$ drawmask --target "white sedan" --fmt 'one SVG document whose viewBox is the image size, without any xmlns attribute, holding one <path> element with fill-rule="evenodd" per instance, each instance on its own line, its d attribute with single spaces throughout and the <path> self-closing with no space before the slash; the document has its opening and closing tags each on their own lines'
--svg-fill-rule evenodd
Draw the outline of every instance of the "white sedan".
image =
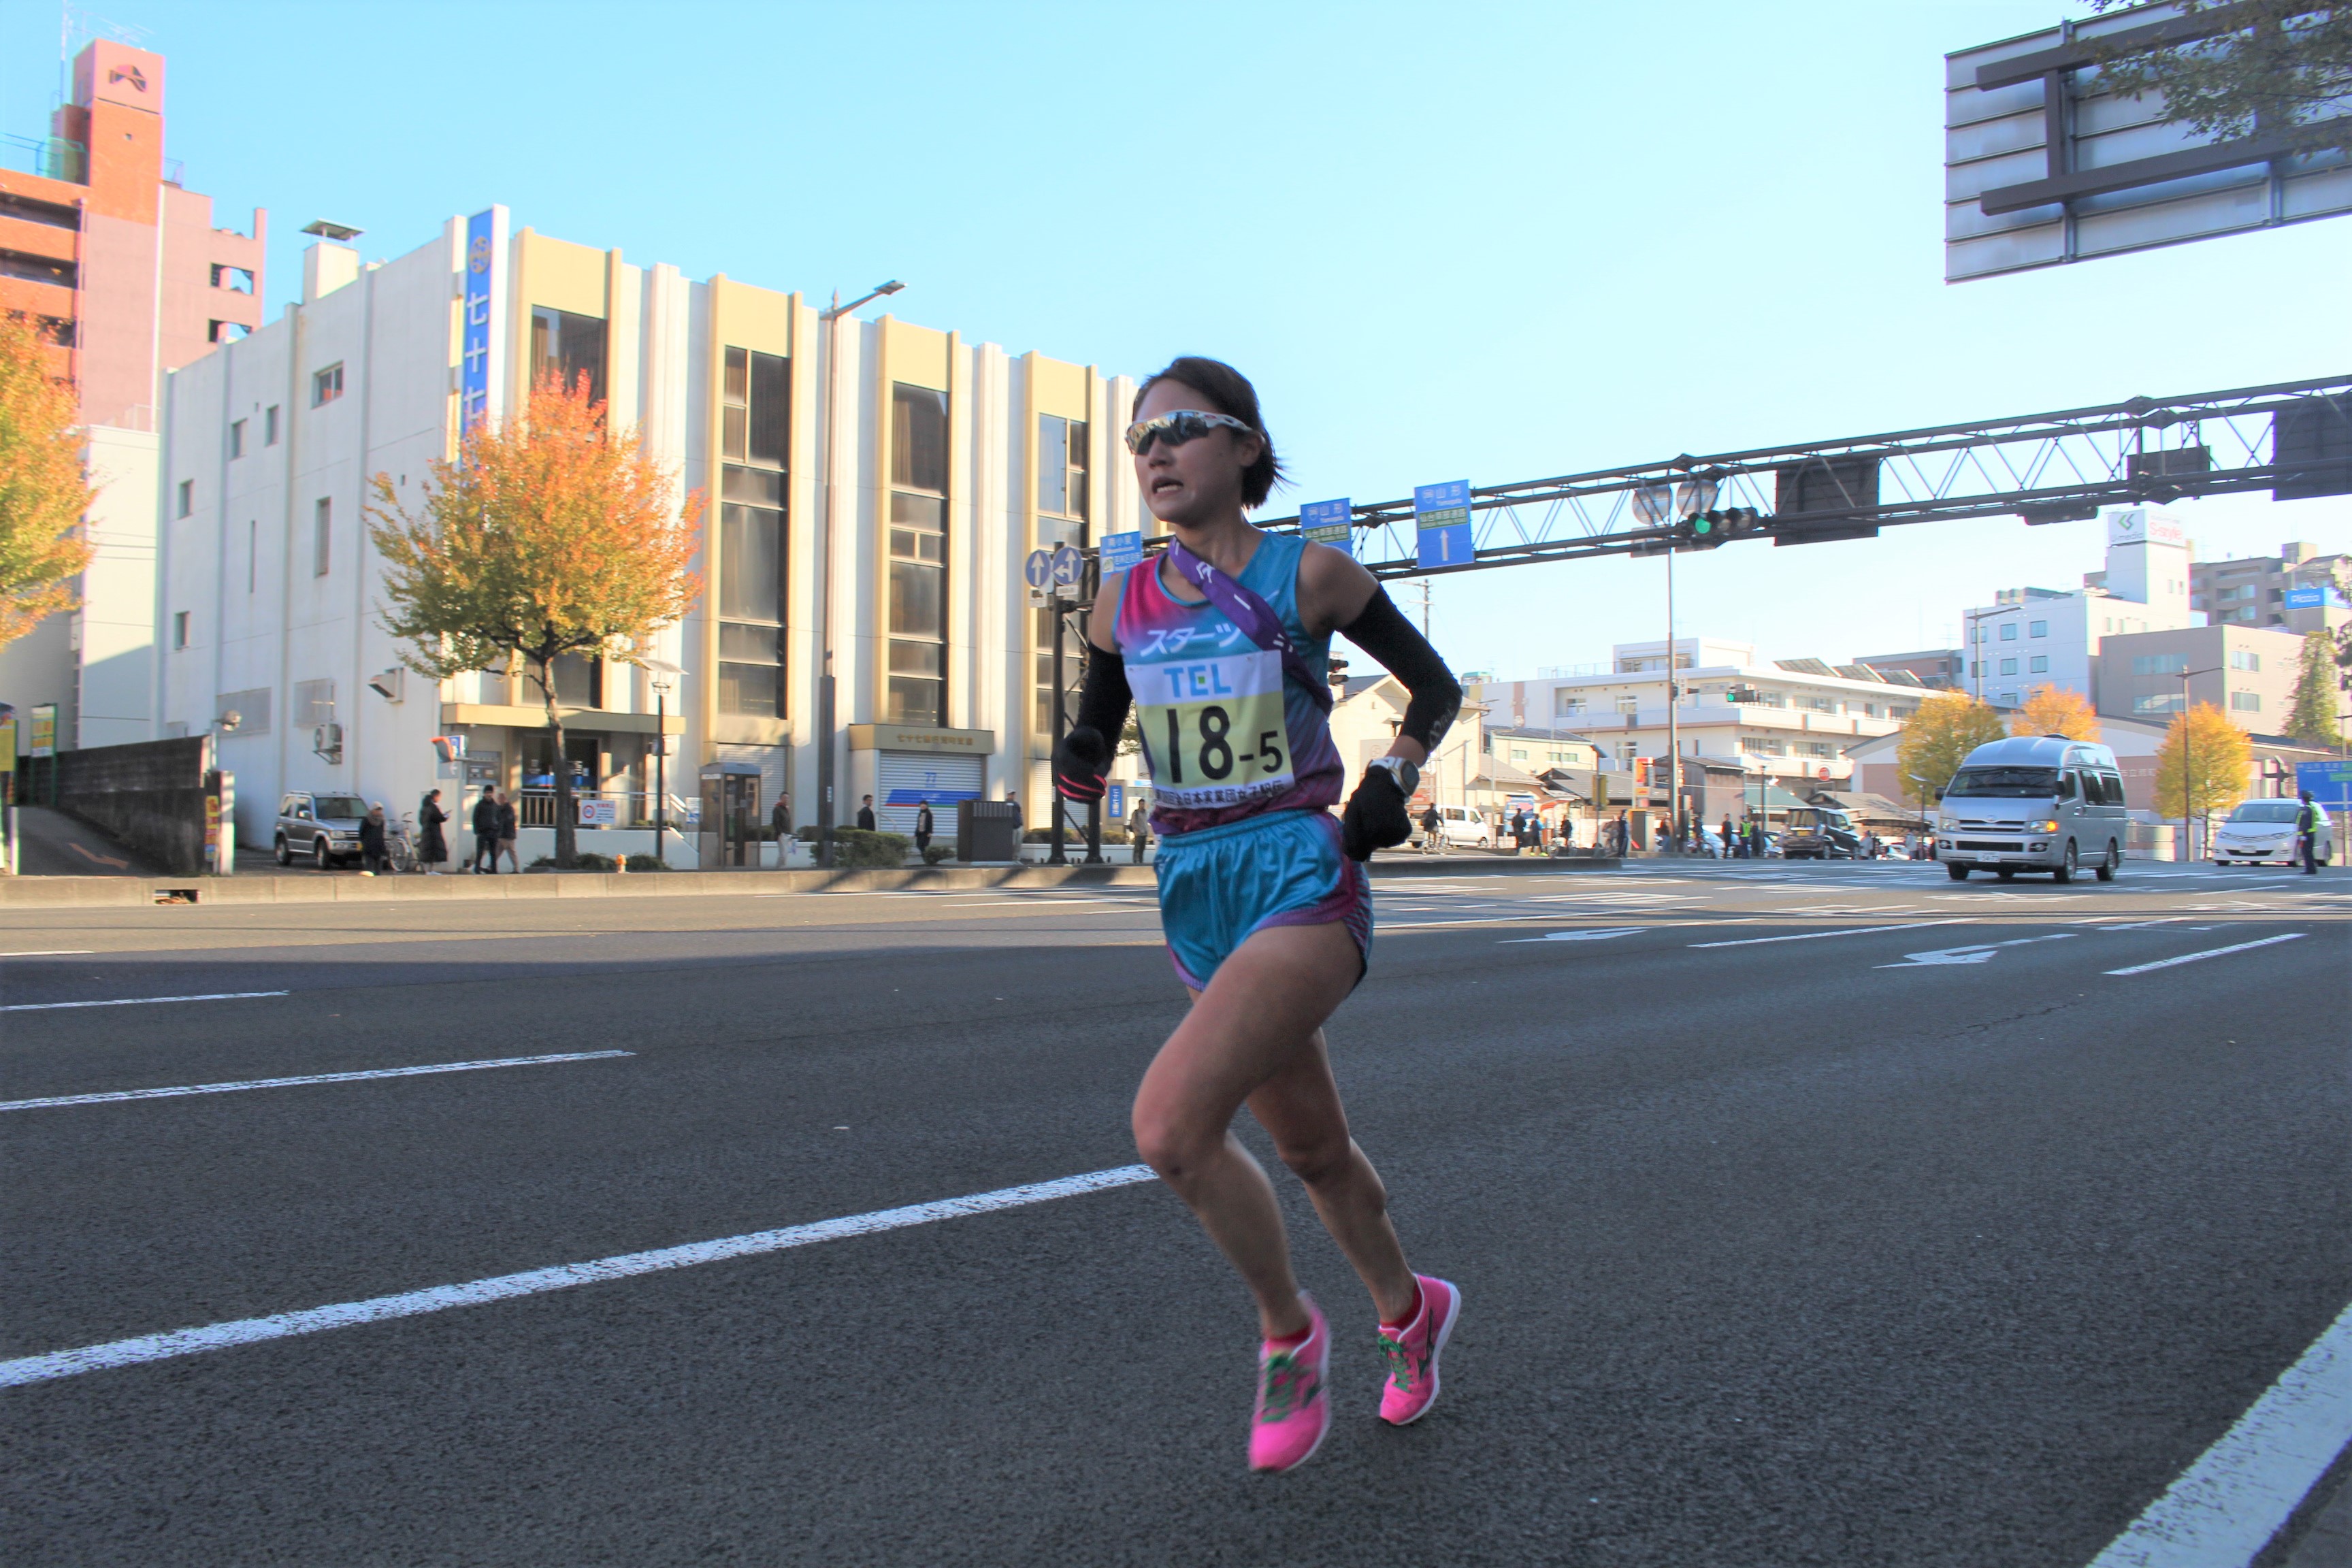
<svg viewBox="0 0 2352 1568">
<path fill-rule="evenodd" d="M 2259 799 L 2242 802 L 2214 831 L 2211 851 L 2215 864 L 2258 864 L 2269 861 L 2298 865 L 2296 822 L 2302 804 L 2294 799 Z M 2325 811 L 2318 813 L 2317 840 L 2314 847 L 2315 859 L 2324 865 L 2333 860 L 2333 829 Z"/>
</svg>

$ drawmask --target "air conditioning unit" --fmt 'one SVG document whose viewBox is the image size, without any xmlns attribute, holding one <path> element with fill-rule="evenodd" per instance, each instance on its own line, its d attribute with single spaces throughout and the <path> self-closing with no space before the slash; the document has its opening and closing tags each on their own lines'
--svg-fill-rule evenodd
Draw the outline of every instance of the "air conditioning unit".
<svg viewBox="0 0 2352 1568">
<path fill-rule="evenodd" d="M 404 695 L 405 668 L 402 667 L 395 667 L 368 678 L 367 685 L 390 702 L 402 702 Z"/>
<path fill-rule="evenodd" d="M 339 723 L 330 722 L 315 727 L 314 731 L 313 751 L 329 762 L 341 763 L 343 746 L 342 728 Z"/>
</svg>

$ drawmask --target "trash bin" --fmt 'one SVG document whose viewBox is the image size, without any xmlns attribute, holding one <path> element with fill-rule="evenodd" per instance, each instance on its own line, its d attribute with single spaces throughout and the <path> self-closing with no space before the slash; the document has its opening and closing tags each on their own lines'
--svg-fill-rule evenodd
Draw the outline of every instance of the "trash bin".
<svg viewBox="0 0 2352 1568">
<path fill-rule="evenodd" d="M 1021 807 L 1017 803 L 966 799 L 957 804 L 957 859 L 965 862 L 1012 861 L 1018 858 L 1023 826 Z"/>
</svg>

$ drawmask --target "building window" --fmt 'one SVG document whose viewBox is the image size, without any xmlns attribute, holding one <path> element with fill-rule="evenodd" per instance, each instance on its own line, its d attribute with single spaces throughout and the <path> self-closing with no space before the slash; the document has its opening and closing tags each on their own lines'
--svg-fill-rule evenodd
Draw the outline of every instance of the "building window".
<svg viewBox="0 0 2352 1568">
<path fill-rule="evenodd" d="M 948 397 L 944 392 L 894 383 L 891 427 L 889 515 L 887 528 L 888 584 L 887 668 L 884 719 L 890 723 L 946 724 L 946 495 L 948 485 Z"/>
<path fill-rule="evenodd" d="M 1828 758 L 1834 754 L 1832 747 L 1827 742 L 1797 742 L 1795 749 L 1797 754 L 1819 758 Z"/>
<path fill-rule="evenodd" d="M 2173 714 L 2183 711 L 2184 700 L 2180 693 L 2174 692 L 2141 697 L 2134 701 L 2133 715 L 2141 717 Z"/>
<path fill-rule="evenodd" d="M 2231 649 L 2227 657 L 2229 668 L 2259 673 L 2261 668 L 2260 656 L 2253 651 L 2243 649 Z"/>
<path fill-rule="evenodd" d="M 187 648 L 189 639 L 190 612 L 182 611 L 174 613 L 173 619 L 173 646 L 175 650 Z"/>
<path fill-rule="evenodd" d="M 1741 736 L 1740 741 L 1741 750 L 1748 754 L 1763 756 L 1780 756 L 1785 754 L 1784 742 L 1775 738 L 1753 736 Z"/>
<path fill-rule="evenodd" d="M 1053 416 L 1039 416 L 1038 463 L 1038 547 L 1050 548 L 1062 542 L 1082 547 L 1087 542 L 1086 522 L 1088 517 L 1088 424 Z"/>
<path fill-rule="evenodd" d="M 2233 690 L 2228 695 L 2231 710 L 2241 711 L 2257 712 L 2261 710 L 2262 705 L 2260 693 L 2244 690 Z"/>
<path fill-rule="evenodd" d="M 583 709 L 599 709 L 603 708 L 604 664 L 602 659 L 581 654 L 561 654 L 551 663 L 555 700 L 560 706 Z"/>
<path fill-rule="evenodd" d="M 1580 717 L 1586 712 L 1587 700 L 1584 696 L 1572 694 L 1565 690 L 1555 689 L 1554 697 L 1555 715 L 1559 717 Z"/>
<path fill-rule="evenodd" d="M 2046 621 L 2036 620 L 2029 624 L 2028 634 L 2031 637 L 2039 638 L 2048 636 Z"/>
<path fill-rule="evenodd" d="M 324 576 L 329 574 L 331 563 L 331 534 L 332 503 L 330 498 L 320 498 L 314 504 L 314 576 Z"/>
<path fill-rule="evenodd" d="M 232 459 L 240 458 L 245 455 L 246 436 L 247 421 L 243 418 L 232 422 L 229 427 L 229 455 Z"/>
<path fill-rule="evenodd" d="M 2049 668 L 2049 657 L 2036 655 L 2029 658 L 2029 673 L 2046 673 Z"/>
<path fill-rule="evenodd" d="M 605 322 L 601 319 L 544 307 L 534 307 L 531 313 L 530 363 L 534 385 L 544 377 L 553 377 L 563 391 L 570 394 L 583 374 L 586 374 L 591 402 L 603 402 L 605 395 Z"/>
<path fill-rule="evenodd" d="M 2016 623 L 2004 623 L 2000 626 L 1999 635 L 2000 640 L 2018 640 L 2018 627 Z"/>
<path fill-rule="evenodd" d="M 1633 716 L 1638 714 L 1639 703 L 1638 696 L 1628 695 L 1617 697 L 1614 700 L 1615 711 L 1621 715 Z"/>
<path fill-rule="evenodd" d="M 313 407 L 320 406 L 338 399 L 342 395 L 344 388 L 343 364 L 339 362 L 314 374 L 311 404 Z"/>
<path fill-rule="evenodd" d="M 249 596 L 256 591 L 257 577 L 257 520 L 248 520 L 248 575 L 247 589 Z"/>
<path fill-rule="evenodd" d="M 2000 662 L 1999 673 L 2004 676 L 2014 676 L 2018 671 L 2018 661 L 2014 657 L 2002 658 Z"/>
<path fill-rule="evenodd" d="M 279 440 L 279 405 L 270 405 L 264 412 L 264 446 L 275 446 Z"/>
<path fill-rule="evenodd" d="M 175 514 L 177 518 L 184 519 L 191 515 L 193 508 L 193 480 L 183 480 L 178 485 Z"/>
<path fill-rule="evenodd" d="M 299 730 L 309 729 L 333 721 L 335 718 L 335 682 L 331 679 L 294 683 L 290 692 L 291 721 Z"/>
<path fill-rule="evenodd" d="M 719 656 L 718 702 L 721 712 L 772 718 L 785 716 L 784 616 L 788 568 L 784 529 L 789 409 L 789 360 L 779 356 L 729 346 L 724 354 L 721 408 L 722 475 L 719 520 L 718 595 Z"/>
<path fill-rule="evenodd" d="M 2132 660 L 2132 674 L 2136 676 L 2177 675 L 2186 673 L 2188 668 L 2186 655 L 2168 652 L 2168 654 L 2135 656 Z"/>
</svg>

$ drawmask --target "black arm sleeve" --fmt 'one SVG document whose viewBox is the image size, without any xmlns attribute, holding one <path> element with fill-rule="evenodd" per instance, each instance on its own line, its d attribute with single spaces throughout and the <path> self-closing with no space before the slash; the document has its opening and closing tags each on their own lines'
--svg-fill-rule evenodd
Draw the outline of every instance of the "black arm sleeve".
<svg viewBox="0 0 2352 1568">
<path fill-rule="evenodd" d="M 1411 696 L 1400 732 L 1433 752 L 1457 714 L 1465 694 L 1434 649 L 1402 614 L 1382 586 L 1353 622 L 1338 629 L 1404 683 Z"/>
<path fill-rule="evenodd" d="M 1091 647 L 1075 725 L 1092 728 L 1115 745 L 1123 729 L 1132 700 L 1131 689 L 1124 671 L 1124 658 L 1121 653 Z"/>
</svg>

